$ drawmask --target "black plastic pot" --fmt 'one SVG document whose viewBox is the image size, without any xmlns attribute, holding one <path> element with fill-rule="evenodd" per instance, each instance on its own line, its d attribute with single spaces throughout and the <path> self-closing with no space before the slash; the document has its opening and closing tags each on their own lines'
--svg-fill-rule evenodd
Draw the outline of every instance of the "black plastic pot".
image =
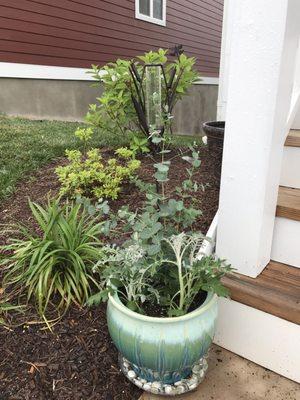
<svg viewBox="0 0 300 400">
<path fill-rule="evenodd" d="M 223 146 L 224 141 L 225 121 L 211 121 L 203 123 L 203 130 L 207 137 L 207 143 L 210 156 L 215 160 L 214 165 L 214 174 L 217 180 L 220 181 L 222 164 Z"/>
<path fill-rule="evenodd" d="M 207 141 L 209 149 L 213 149 L 216 148 L 222 150 L 223 150 L 224 135 L 225 127 L 225 121 L 207 121 L 209 122 L 204 122 L 202 127 L 207 137 Z"/>
</svg>

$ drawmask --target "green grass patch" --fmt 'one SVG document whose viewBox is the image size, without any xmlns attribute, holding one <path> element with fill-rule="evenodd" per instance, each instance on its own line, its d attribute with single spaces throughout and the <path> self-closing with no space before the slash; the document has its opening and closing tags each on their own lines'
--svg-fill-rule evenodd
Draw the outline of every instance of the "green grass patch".
<svg viewBox="0 0 300 400">
<path fill-rule="evenodd" d="M 31 120 L 22 118 L 16 118 L 0 116 L 0 199 L 3 199 L 14 192 L 17 181 L 58 157 L 64 156 L 66 148 L 72 149 L 81 148 L 82 144 L 74 134 L 75 130 L 80 126 L 84 126 L 84 124 L 73 122 Z M 128 144 L 129 138 L 118 135 L 112 135 L 96 129 L 91 146 L 100 147 L 119 147 Z M 185 146 L 199 140 L 200 139 L 190 136 L 176 136 L 174 145 Z"/>
<path fill-rule="evenodd" d="M 56 158 L 64 155 L 66 148 L 80 148 L 80 142 L 74 135 L 76 128 L 84 124 L 72 122 L 50 121 L 37 121 L 20 118 L 11 118 L 0 115 L 0 200 L 13 193 L 17 181 L 35 170 L 48 163 Z M 92 144 L 94 146 L 118 146 L 126 143 L 127 139 L 115 136 L 113 137 L 97 131 Z"/>
</svg>

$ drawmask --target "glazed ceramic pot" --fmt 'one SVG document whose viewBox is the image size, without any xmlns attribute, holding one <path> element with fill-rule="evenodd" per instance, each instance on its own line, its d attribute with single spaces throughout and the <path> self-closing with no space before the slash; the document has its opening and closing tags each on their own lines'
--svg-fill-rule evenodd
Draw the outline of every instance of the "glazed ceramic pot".
<svg viewBox="0 0 300 400">
<path fill-rule="evenodd" d="M 191 376 L 194 367 L 207 353 L 212 342 L 215 330 L 215 324 L 217 316 L 217 295 L 208 292 L 205 302 L 197 309 L 181 317 L 167 318 L 151 317 L 139 314 L 128 309 L 120 300 L 117 295 L 111 296 L 108 301 L 107 316 L 109 332 L 115 345 L 132 370 L 132 376 L 136 376 L 141 382 L 159 382 L 163 385 L 172 385 Z"/>
</svg>

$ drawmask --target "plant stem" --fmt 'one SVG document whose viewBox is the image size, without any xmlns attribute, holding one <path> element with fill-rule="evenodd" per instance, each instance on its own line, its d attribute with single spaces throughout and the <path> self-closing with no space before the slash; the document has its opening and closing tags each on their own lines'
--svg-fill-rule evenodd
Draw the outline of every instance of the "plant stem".
<svg viewBox="0 0 300 400">
<path fill-rule="evenodd" d="M 177 255 L 176 258 L 177 258 L 178 276 L 179 280 L 180 294 L 179 309 L 182 310 L 184 305 L 185 293 L 184 286 L 184 282 L 182 274 L 182 257 Z"/>
</svg>

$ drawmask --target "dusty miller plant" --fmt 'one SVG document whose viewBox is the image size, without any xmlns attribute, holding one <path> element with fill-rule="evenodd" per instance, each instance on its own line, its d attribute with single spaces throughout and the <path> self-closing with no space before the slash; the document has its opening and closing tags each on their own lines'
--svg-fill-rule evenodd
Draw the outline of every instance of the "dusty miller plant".
<svg viewBox="0 0 300 400">
<path fill-rule="evenodd" d="M 168 316 L 178 316 L 186 314 L 190 309 L 198 293 L 202 291 L 211 291 L 221 296 L 226 296 L 228 292 L 221 282 L 221 277 L 232 270 L 224 261 L 211 256 L 205 256 L 199 252 L 204 238 L 201 234 L 189 234 L 181 233 L 164 239 L 160 252 L 154 256 L 150 256 L 141 244 L 135 244 L 125 247 L 106 247 L 107 257 L 96 264 L 94 268 L 95 273 L 99 268 L 102 272 L 102 284 L 103 290 L 89 299 L 88 303 L 92 304 L 107 300 L 109 294 L 117 293 L 122 302 L 132 310 L 143 314 L 145 305 L 160 305 Z"/>
</svg>

